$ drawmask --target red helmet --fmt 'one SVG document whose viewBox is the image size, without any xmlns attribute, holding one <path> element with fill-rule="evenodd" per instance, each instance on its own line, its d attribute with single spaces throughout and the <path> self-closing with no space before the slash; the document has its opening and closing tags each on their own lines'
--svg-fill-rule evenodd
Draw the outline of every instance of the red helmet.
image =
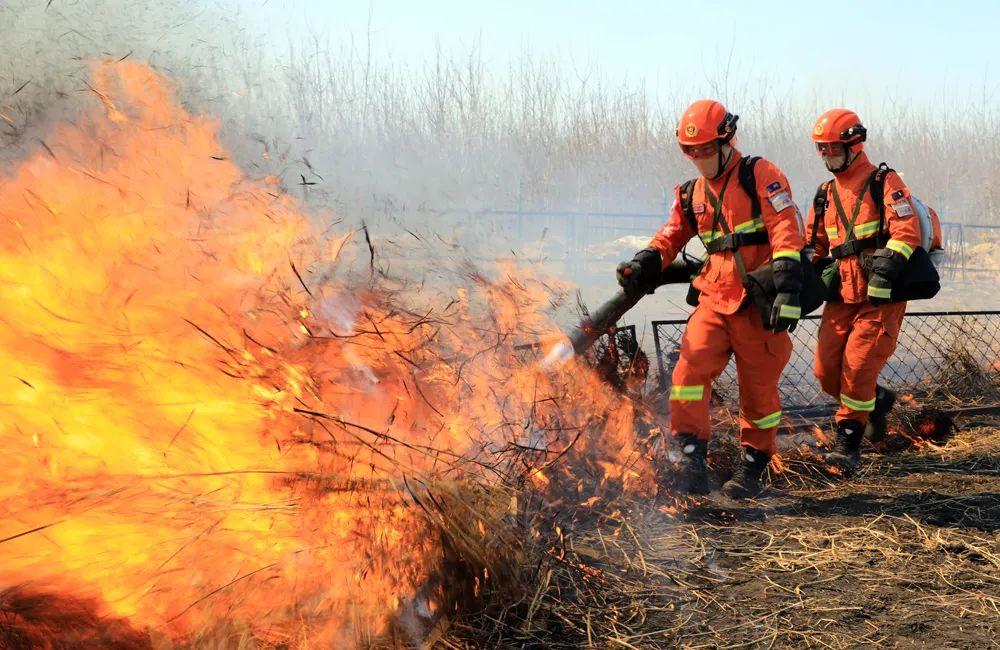
<svg viewBox="0 0 1000 650">
<path fill-rule="evenodd" d="M 680 119 L 676 134 L 679 144 L 683 146 L 696 146 L 719 140 L 723 143 L 729 142 L 735 134 L 738 116 L 728 112 L 724 105 L 717 101 L 708 99 L 702 99 L 693 103 L 685 110 Z"/>
<path fill-rule="evenodd" d="M 856 113 L 847 109 L 835 108 L 824 112 L 815 122 L 812 134 L 812 140 L 817 143 L 843 143 L 852 152 L 859 152 L 864 148 L 862 143 L 866 140 L 867 132 L 860 119 Z"/>
</svg>

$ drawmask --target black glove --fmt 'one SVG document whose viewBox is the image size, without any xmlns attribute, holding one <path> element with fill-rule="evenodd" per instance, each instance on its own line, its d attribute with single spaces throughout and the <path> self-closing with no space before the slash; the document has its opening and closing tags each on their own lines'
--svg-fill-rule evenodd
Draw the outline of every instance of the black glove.
<svg viewBox="0 0 1000 650">
<path fill-rule="evenodd" d="M 781 257 L 772 261 L 775 286 L 777 294 L 772 306 L 768 324 L 774 332 L 794 331 L 801 314 L 800 301 L 800 296 L 803 280 L 800 258 Z"/>
<path fill-rule="evenodd" d="M 907 260 L 903 255 L 895 251 L 883 248 L 876 251 L 871 258 L 871 269 L 868 281 L 868 298 L 870 303 L 874 305 L 886 304 L 891 302 L 891 292 L 894 281 L 901 275 Z"/>
<path fill-rule="evenodd" d="M 799 292 L 791 293 L 779 292 L 776 297 L 773 304 L 770 316 L 770 327 L 774 332 L 794 331 L 801 316 L 801 312 Z"/>
<path fill-rule="evenodd" d="M 784 257 L 773 260 L 772 265 L 774 276 L 775 287 L 778 293 L 800 293 L 803 281 L 803 274 L 799 259 L 785 258 Z"/>
<path fill-rule="evenodd" d="M 620 263 L 615 270 L 618 283 L 629 294 L 652 292 L 656 287 L 662 268 L 662 259 L 659 251 L 655 249 L 645 249 L 636 253 L 632 261 Z"/>
</svg>

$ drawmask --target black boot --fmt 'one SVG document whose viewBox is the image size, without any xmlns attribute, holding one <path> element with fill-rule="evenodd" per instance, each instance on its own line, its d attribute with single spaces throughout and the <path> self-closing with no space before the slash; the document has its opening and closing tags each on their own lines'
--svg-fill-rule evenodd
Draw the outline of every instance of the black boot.
<svg viewBox="0 0 1000 650">
<path fill-rule="evenodd" d="M 682 494 L 708 494 L 710 490 L 707 471 L 707 442 L 699 439 L 690 434 L 681 434 L 676 437 L 680 453 L 675 483 L 675 489 Z"/>
<path fill-rule="evenodd" d="M 761 478 L 770 461 L 771 455 L 748 446 L 742 446 L 742 457 L 736 466 L 733 476 L 722 487 L 723 494 L 733 499 L 741 499 L 758 495 L 762 491 Z"/>
<path fill-rule="evenodd" d="M 838 421 L 836 438 L 832 450 L 825 457 L 827 463 L 848 471 L 855 469 L 860 462 L 860 447 L 863 431 L 863 426 L 855 420 Z"/>
<path fill-rule="evenodd" d="M 895 404 L 897 397 L 894 392 L 882 386 L 877 386 L 874 410 L 870 413 L 868 421 L 864 431 L 864 438 L 872 442 L 879 442 L 885 438 L 887 427 L 887 416 Z"/>
</svg>

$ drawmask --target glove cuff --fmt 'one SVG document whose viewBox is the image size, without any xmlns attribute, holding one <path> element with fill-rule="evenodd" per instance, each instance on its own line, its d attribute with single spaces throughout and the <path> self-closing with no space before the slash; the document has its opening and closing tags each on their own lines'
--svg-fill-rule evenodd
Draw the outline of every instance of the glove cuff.
<svg viewBox="0 0 1000 650">
<path fill-rule="evenodd" d="M 878 276 L 873 276 L 872 280 L 868 283 L 867 295 L 870 300 L 875 299 L 887 301 L 891 300 L 891 283 L 888 283 Z M 882 280 L 877 282 L 876 280 Z"/>
<path fill-rule="evenodd" d="M 899 264 L 906 261 L 906 257 L 897 251 L 887 248 L 882 248 L 877 250 L 872 254 L 873 258 L 887 258 L 895 263 Z"/>
<path fill-rule="evenodd" d="M 648 248 L 640 251 L 635 254 L 633 261 L 640 263 L 642 277 L 645 279 L 657 278 L 662 271 L 662 257 L 660 251 L 654 248 Z"/>
<path fill-rule="evenodd" d="M 797 320 L 801 318 L 800 296 L 798 292 L 779 292 L 776 297 L 774 303 L 777 308 L 778 314 L 780 318 Z"/>
<path fill-rule="evenodd" d="M 897 278 L 902 272 L 907 261 L 905 256 L 893 250 L 887 248 L 883 248 L 873 252 L 871 260 L 871 270 L 874 277 L 881 276 L 891 282 Z"/>
</svg>

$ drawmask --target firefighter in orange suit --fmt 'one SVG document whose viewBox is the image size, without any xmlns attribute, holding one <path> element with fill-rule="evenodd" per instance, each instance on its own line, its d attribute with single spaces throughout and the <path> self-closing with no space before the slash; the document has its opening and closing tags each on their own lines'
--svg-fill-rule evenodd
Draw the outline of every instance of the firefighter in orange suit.
<svg viewBox="0 0 1000 650">
<path fill-rule="evenodd" d="M 889 301 L 892 284 L 901 274 L 908 259 L 921 242 L 919 222 L 906 185 L 896 172 L 872 164 L 862 149 L 867 133 L 856 113 L 840 108 L 824 112 L 815 122 L 812 138 L 827 169 L 835 175 L 832 181 L 820 186 L 806 223 L 815 248 L 813 263 L 826 265 L 828 253 L 837 264 L 832 277 L 839 273 L 840 297 L 825 304 L 816 347 L 815 372 L 823 390 L 840 402 L 836 415 L 836 438 L 827 462 L 851 470 L 859 463 L 861 440 L 867 426 L 871 436 L 874 428 L 884 430 L 886 415 L 896 399 L 892 392 L 877 385 L 878 375 L 894 351 L 907 303 Z M 878 174 L 884 174 L 881 217 L 871 188 Z M 817 208 L 822 209 L 822 224 L 816 220 Z"/>
<path fill-rule="evenodd" d="M 701 99 L 690 106 L 680 118 L 677 135 L 681 149 L 701 174 L 691 183 L 676 187 L 671 215 L 646 248 L 618 266 L 618 282 L 627 290 L 645 291 L 692 237 L 700 237 L 709 253 L 708 260 L 692 284 L 701 294 L 682 338 L 679 360 L 674 368 L 670 396 L 670 432 L 680 448 L 678 485 L 683 492 L 701 494 L 709 491 L 706 456 L 711 430 L 709 407 L 712 381 L 724 370 L 731 356 L 735 354 L 740 395 L 740 428 L 743 456 L 732 478 L 722 487 L 725 494 L 737 498 L 756 495 L 760 490 L 760 479 L 776 449 L 775 436 L 782 414 L 777 385 L 780 374 L 790 357 L 792 346 L 787 330 L 794 327 L 800 317 L 799 296 L 802 282 L 801 253 L 804 243 L 788 181 L 775 164 L 755 158 L 753 197 L 736 180 L 743 161 L 733 142 L 738 118 L 717 101 Z M 742 275 L 772 262 L 779 293 L 766 317 L 747 297 Z"/>
</svg>

